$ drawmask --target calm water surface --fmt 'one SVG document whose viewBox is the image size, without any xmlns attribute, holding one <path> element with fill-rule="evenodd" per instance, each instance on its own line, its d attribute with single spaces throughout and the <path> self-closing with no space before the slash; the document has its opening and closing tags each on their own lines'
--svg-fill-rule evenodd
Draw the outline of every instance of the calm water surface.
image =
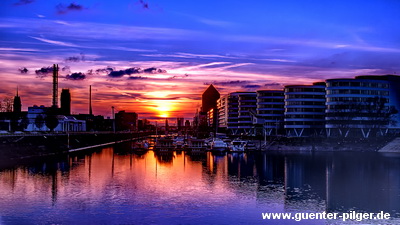
<svg viewBox="0 0 400 225">
<path fill-rule="evenodd" d="M 400 224 L 400 155 L 387 155 L 375 153 L 239 153 L 219 155 L 214 155 L 210 152 L 196 155 L 189 155 L 184 152 L 177 152 L 159 155 L 152 151 L 142 154 L 129 153 L 130 146 L 125 144 L 101 149 L 94 152 L 73 154 L 57 158 L 43 159 L 39 162 L 31 162 L 0 170 L 0 224 L 342 224 L 340 220 L 335 221 L 321 220 L 305 220 L 298 222 L 291 220 L 262 220 L 262 213 L 271 212 L 348 212 L 352 210 L 359 212 L 389 212 L 392 218 L 388 221 L 362 221 L 365 223 L 381 223 Z"/>
</svg>

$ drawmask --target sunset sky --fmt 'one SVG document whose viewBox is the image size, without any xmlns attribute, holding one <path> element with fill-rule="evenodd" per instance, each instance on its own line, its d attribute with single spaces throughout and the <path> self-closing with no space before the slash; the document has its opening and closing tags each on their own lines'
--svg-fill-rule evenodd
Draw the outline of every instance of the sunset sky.
<svg viewBox="0 0 400 225">
<path fill-rule="evenodd" d="M 48 68 L 55 63 L 59 64 L 60 70 L 59 88 L 71 88 L 73 113 L 88 113 L 88 96 L 89 84 L 93 87 L 93 114 L 111 116 L 111 106 L 115 106 L 116 111 L 123 110 L 138 113 L 140 118 L 179 117 L 192 118 L 200 102 L 200 96 L 209 84 L 214 84 L 222 95 L 234 91 L 254 91 L 258 89 L 278 89 L 287 84 L 305 84 L 330 78 L 353 77 L 357 75 L 376 74 L 400 74 L 400 0 L 363 0 L 315 1 L 279 0 L 220 1 L 122 0 L 117 1 L 95 0 L 68 1 L 60 0 L 1 0 L 0 7 L 0 99 L 14 96 L 18 85 L 24 111 L 33 104 L 51 106 L 51 72 Z"/>
</svg>

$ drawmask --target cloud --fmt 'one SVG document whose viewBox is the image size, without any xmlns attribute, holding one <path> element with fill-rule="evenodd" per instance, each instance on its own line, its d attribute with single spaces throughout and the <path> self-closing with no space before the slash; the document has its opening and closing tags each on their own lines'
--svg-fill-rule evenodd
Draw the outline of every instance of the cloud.
<svg viewBox="0 0 400 225">
<path fill-rule="evenodd" d="M 175 75 L 167 79 L 174 79 L 181 78 L 185 78 L 189 76 L 189 74 L 183 74 L 185 75 L 177 76 Z"/>
<path fill-rule="evenodd" d="M 26 67 L 23 67 L 18 69 L 19 70 L 21 74 L 25 74 L 29 71 L 28 70 Z"/>
<path fill-rule="evenodd" d="M 56 6 L 56 7 L 58 14 L 65 14 L 71 11 L 80 11 L 84 9 L 85 8 L 81 5 L 79 5 L 75 3 L 70 3 L 69 5 L 65 6 L 64 4 L 60 4 Z"/>
<path fill-rule="evenodd" d="M 257 89 L 263 87 L 260 85 L 243 85 L 242 88 L 249 89 Z"/>
<path fill-rule="evenodd" d="M 98 74 L 107 74 L 107 75 L 115 70 L 115 68 L 110 67 L 106 67 L 108 68 L 97 69 L 94 71 Z"/>
<path fill-rule="evenodd" d="M 198 18 L 198 21 L 204 24 L 210 25 L 212 26 L 225 27 L 229 27 L 233 25 L 233 23 L 225 21 L 210 19 L 202 18 Z"/>
<path fill-rule="evenodd" d="M 11 48 L 5 47 L 7 48 L 0 48 L 0 51 L 17 51 L 32 52 L 37 52 L 42 51 L 38 49 L 26 48 Z"/>
<path fill-rule="evenodd" d="M 167 73 L 167 71 L 162 69 L 160 69 L 153 67 L 145 69 L 142 69 L 138 67 L 134 67 L 123 70 L 114 71 L 116 70 L 114 70 L 109 73 L 108 76 L 113 77 L 121 77 L 125 75 L 140 74 L 154 74 L 163 73 Z"/>
<path fill-rule="evenodd" d="M 70 71 L 70 67 L 68 66 L 66 66 L 62 68 L 62 71 Z"/>
<path fill-rule="evenodd" d="M 55 22 L 55 23 L 68 26 L 71 26 L 71 24 L 65 21 L 58 20 L 53 22 Z"/>
<path fill-rule="evenodd" d="M 108 74 L 108 76 L 113 77 L 121 77 L 125 75 L 126 74 L 124 70 L 120 70 L 118 71 L 113 71 Z"/>
<path fill-rule="evenodd" d="M 147 79 L 147 77 L 137 76 L 131 76 L 127 79 L 133 80 L 146 79 Z"/>
<path fill-rule="evenodd" d="M 26 5 L 34 2 L 34 0 L 19 0 L 19 1 L 15 3 L 13 4 L 18 6 L 21 5 Z"/>
<path fill-rule="evenodd" d="M 85 56 L 82 52 L 80 55 L 81 56 L 74 56 L 68 57 L 64 60 L 67 62 L 76 62 L 85 61 Z"/>
<path fill-rule="evenodd" d="M 42 67 L 41 69 L 37 70 L 35 70 L 35 72 L 38 78 L 43 78 L 47 76 L 48 74 L 52 74 L 53 70 L 53 67 L 51 66 L 47 67 Z"/>
<path fill-rule="evenodd" d="M 73 73 L 69 75 L 66 76 L 66 79 L 71 80 L 83 80 L 87 77 L 86 76 L 84 73 L 78 72 L 77 73 Z"/>
<path fill-rule="evenodd" d="M 78 47 L 77 45 L 70 43 L 60 41 L 56 41 L 48 39 L 43 38 L 35 37 L 30 36 L 30 37 L 40 41 L 52 44 L 64 46 L 71 47 Z"/>
<path fill-rule="evenodd" d="M 149 7 L 148 3 L 143 0 L 139 0 L 140 5 L 141 3 L 142 8 L 147 9 L 149 9 Z"/>
<path fill-rule="evenodd" d="M 57 38 L 57 40 L 85 40 L 95 42 L 92 46 L 90 46 L 91 42 L 85 42 L 87 46 L 72 46 L 76 47 L 93 48 L 98 49 L 99 47 L 97 41 L 105 40 L 132 41 L 145 39 L 156 40 L 193 40 L 204 37 L 209 36 L 208 32 L 189 29 L 182 29 L 162 27 L 142 26 L 125 25 L 108 23 L 102 23 L 71 21 L 67 23 L 72 24 L 71 29 L 66 29 L 65 26 L 61 26 L 54 24 L 61 20 L 55 20 L 39 18 L 0 18 L 0 27 L 7 27 L 21 29 L 20 32 L 29 36 L 34 36 L 32 32 L 34 30 L 40 30 L 40 37 L 45 37 L 45 36 Z M 140 50 L 134 48 L 133 49 L 115 46 L 111 46 L 103 45 L 102 48 L 111 49 L 120 48 L 120 50 Z M 122 30 L 125 35 L 120 35 Z M 150 49 L 149 52 L 155 51 L 154 49 Z M 42 29 L 47 26 L 50 29 Z M 140 47 L 144 44 L 140 42 Z"/>
<path fill-rule="evenodd" d="M 268 83 L 264 84 L 264 87 L 267 87 L 280 88 L 284 86 L 283 84 L 275 82 L 271 82 L 273 83 Z"/>
<path fill-rule="evenodd" d="M 337 49 L 349 49 L 362 51 L 369 52 L 367 51 L 374 52 L 386 52 L 399 53 L 400 49 L 398 48 L 383 47 L 377 46 L 366 45 L 348 44 L 332 42 L 320 40 L 315 40 L 293 39 L 279 37 L 265 36 L 240 35 L 239 35 L 235 35 L 231 36 L 224 37 L 229 39 L 230 41 L 247 42 L 258 43 L 286 45 L 287 46 L 299 46 L 316 48 Z"/>
<path fill-rule="evenodd" d="M 337 68 L 354 69 L 364 69 L 377 68 L 382 69 L 386 68 L 396 70 L 399 66 L 399 61 L 400 53 L 386 53 L 366 52 L 348 51 L 333 54 L 321 59 L 315 59 L 308 61 L 304 61 L 305 65 L 312 65 L 321 68 L 333 69 Z"/>
<path fill-rule="evenodd" d="M 145 73 L 152 74 L 163 73 L 167 73 L 167 72 L 166 70 L 158 69 L 154 67 L 152 67 L 150 68 L 144 69 L 143 72 Z"/>
<path fill-rule="evenodd" d="M 276 58 L 274 59 L 259 59 L 261 60 L 273 62 L 277 62 L 288 63 L 292 63 L 296 62 L 295 60 L 281 59 Z"/>
<path fill-rule="evenodd" d="M 111 71 L 108 75 L 108 76 L 113 77 L 121 77 L 125 75 L 137 74 L 141 73 L 141 69 L 136 67 L 132 67 L 134 68 L 125 69 L 127 70 Z"/>
<path fill-rule="evenodd" d="M 249 83 L 250 82 L 246 81 L 237 80 L 235 81 L 221 81 L 219 82 L 215 81 L 210 83 L 206 82 L 205 81 L 204 85 L 211 85 L 209 84 L 224 86 L 236 86 Z"/>
<path fill-rule="evenodd" d="M 80 57 L 72 56 L 73 57 L 69 57 L 64 60 L 67 62 L 79 62 L 80 61 Z"/>
</svg>

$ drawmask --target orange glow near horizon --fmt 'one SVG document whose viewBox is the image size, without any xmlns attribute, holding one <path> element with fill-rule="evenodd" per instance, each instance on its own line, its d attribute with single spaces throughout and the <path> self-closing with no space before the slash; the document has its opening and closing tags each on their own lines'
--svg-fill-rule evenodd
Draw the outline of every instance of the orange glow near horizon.
<svg viewBox="0 0 400 225">
<path fill-rule="evenodd" d="M 176 103 L 171 100 L 153 100 L 153 104 L 154 102 L 155 106 L 149 108 L 153 111 L 155 111 L 156 115 L 162 118 L 167 118 L 171 116 L 171 111 L 174 111 L 176 108 Z"/>
</svg>

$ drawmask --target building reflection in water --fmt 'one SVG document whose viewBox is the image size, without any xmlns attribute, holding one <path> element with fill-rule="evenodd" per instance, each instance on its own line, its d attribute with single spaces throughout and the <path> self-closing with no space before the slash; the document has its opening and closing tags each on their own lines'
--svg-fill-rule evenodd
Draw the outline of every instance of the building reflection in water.
<svg viewBox="0 0 400 225">
<path fill-rule="evenodd" d="M 328 210 L 343 211 L 354 208 L 368 212 L 378 212 L 382 211 L 400 215 L 400 155 L 388 156 L 373 154 L 365 154 L 362 158 L 356 157 L 352 157 L 348 154 L 337 154 L 329 159 L 332 161 L 327 166 L 327 189 L 326 194 Z"/>
<path fill-rule="evenodd" d="M 44 207 L 50 213 L 60 214 L 59 208 L 71 210 L 70 214 L 98 210 L 105 212 L 127 215 L 133 210 L 132 216 L 139 217 L 151 209 L 180 210 L 173 213 L 177 217 L 189 214 L 186 210 L 209 210 L 206 215 L 213 215 L 218 207 L 225 207 L 224 211 L 218 212 L 229 214 L 238 209 L 243 215 L 250 213 L 239 207 L 245 207 L 256 217 L 267 209 L 271 212 L 320 212 L 324 211 L 339 212 L 347 212 L 351 210 L 370 212 L 387 212 L 400 217 L 400 155 L 389 156 L 375 153 L 247 153 L 214 154 L 210 152 L 188 154 L 184 152 L 158 153 L 150 151 L 138 154 L 131 152 L 128 144 L 101 149 L 91 153 L 80 153 L 19 165 L 14 168 L 0 171 L 0 214 L 17 216 L 11 212 L 30 215 L 36 208 Z M 107 223 L 111 216 L 97 222 Z M 21 210 L 20 205 L 31 206 Z M 133 218 L 129 220 L 120 222 L 132 222 Z M 18 218 L 19 223 L 25 219 Z"/>
</svg>

